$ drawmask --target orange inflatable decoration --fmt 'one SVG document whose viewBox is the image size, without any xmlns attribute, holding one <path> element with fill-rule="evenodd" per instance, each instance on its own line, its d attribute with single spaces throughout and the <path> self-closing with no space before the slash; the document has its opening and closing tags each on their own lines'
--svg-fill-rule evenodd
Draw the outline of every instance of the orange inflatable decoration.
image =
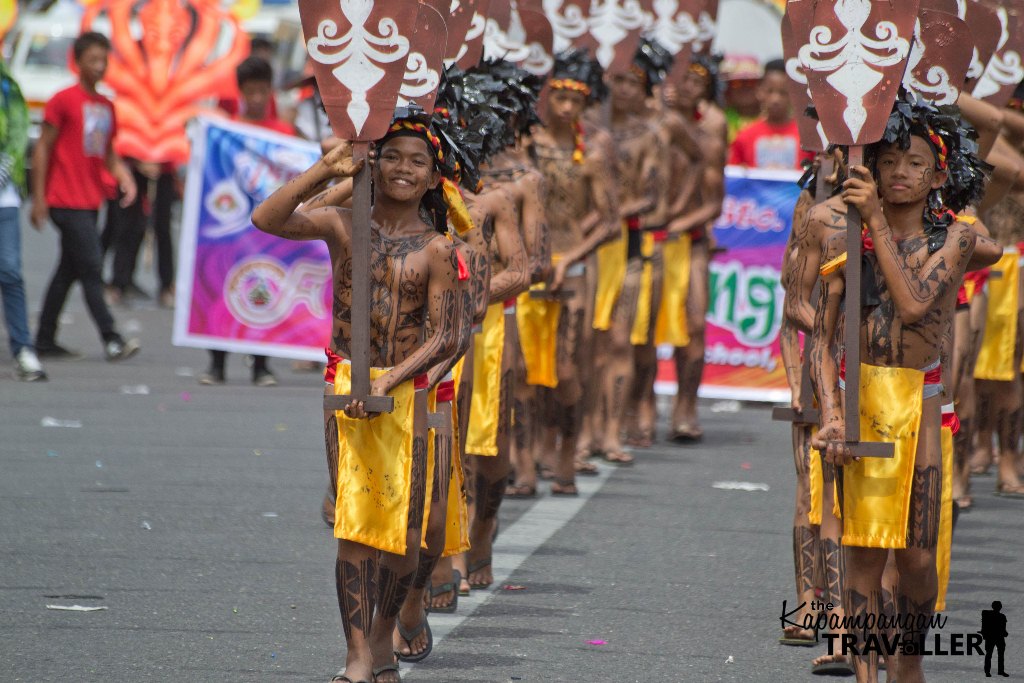
<svg viewBox="0 0 1024 683">
<path fill-rule="evenodd" d="M 105 82 L 116 92 L 115 105 L 118 121 L 118 134 L 115 144 L 119 154 L 146 162 L 182 164 L 189 158 L 189 147 L 184 125 L 202 109 L 203 101 L 215 97 L 234 81 L 235 68 L 249 53 L 249 39 L 229 10 L 224 9 L 218 0 L 96 0 L 87 3 L 81 30 L 88 31 L 99 16 L 106 15 L 110 25 L 112 48 Z M 226 33 L 231 35 L 230 45 L 218 45 L 219 38 Z M 141 28 L 141 36 L 137 41 L 131 34 Z"/>
</svg>

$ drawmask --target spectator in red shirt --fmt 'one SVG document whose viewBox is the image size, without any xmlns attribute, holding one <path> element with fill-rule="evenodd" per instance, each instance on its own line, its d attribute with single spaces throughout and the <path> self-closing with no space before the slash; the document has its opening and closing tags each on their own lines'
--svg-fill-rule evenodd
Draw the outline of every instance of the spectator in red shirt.
<svg viewBox="0 0 1024 683">
<path fill-rule="evenodd" d="M 36 338 L 36 349 L 39 356 L 68 359 L 82 358 L 80 354 L 56 344 L 58 319 L 74 281 L 81 281 L 89 311 L 102 337 L 106 359 L 113 361 L 133 356 L 140 348 L 137 339 L 124 340 L 116 331 L 114 321 L 104 299 L 101 244 L 97 224 L 98 210 L 107 198 L 102 176 L 106 170 L 115 178 L 122 193 L 122 205 L 132 204 L 136 195 L 136 186 L 131 172 L 113 150 L 112 141 L 116 133 L 116 120 L 112 102 L 97 92 L 97 85 L 105 76 L 110 48 L 109 40 L 101 34 L 86 31 L 74 41 L 73 52 L 79 75 L 79 83 L 56 94 L 46 105 L 40 139 L 34 148 L 32 170 L 33 194 L 32 225 L 42 231 L 48 216 L 61 234 L 61 256 L 45 295 Z"/>
<path fill-rule="evenodd" d="M 784 60 L 774 60 L 766 63 L 764 76 L 758 88 L 758 96 L 762 111 L 762 117 L 742 129 L 731 144 L 729 164 L 766 169 L 803 169 L 803 161 L 810 161 L 814 154 L 801 150 L 797 123 L 793 116 L 792 107 L 787 87 L 787 77 Z"/>
<path fill-rule="evenodd" d="M 241 98 L 241 112 L 232 118 L 237 121 L 262 127 L 279 133 L 295 136 L 295 131 L 292 126 L 272 116 L 269 110 L 270 103 L 273 99 L 273 73 L 271 65 L 266 60 L 256 56 L 250 56 L 237 67 L 236 76 Z M 227 352 L 220 350 L 210 350 L 211 366 L 199 378 L 200 384 L 208 385 L 223 384 L 227 378 L 225 372 Z M 258 386 L 273 386 L 277 384 L 277 380 L 269 368 L 266 356 L 255 355 L 252 370 L 252 382 Z"/>
</svg>

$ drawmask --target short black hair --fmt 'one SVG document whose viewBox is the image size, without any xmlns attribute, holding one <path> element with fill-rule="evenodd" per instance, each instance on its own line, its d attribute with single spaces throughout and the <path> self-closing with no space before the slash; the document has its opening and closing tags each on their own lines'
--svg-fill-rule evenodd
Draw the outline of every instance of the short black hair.
<svg viewBox="0 0 1024 683">
<path fill-rule="evenodd" d="M 786 63 L 784 59 L 774 59 L 767 62 L 764 67 L 764 74 L 767 75 L 768 73 L 775 72 L 786 74 Z"/>
<path fill-rule="evenodd" d="M 251 56 L 242 61 L 236 69 L 236 75 L 237 83 L 239 87 L 243 86 L 247 82 L 259 81 L 269 83 L 273 83 L 273 73 L 272 66 L 263 58 Z"/>
<path fill-rule="evenodd" d="M 260 36 L 252 37 L 250 45 L 251 52 L 255 52 L 261 50 L 265 50 L 273 52 L 275 50 L 275 46 L 274 42 L 266 38 Z"/>
<path fill-rule="evenodd" d="M 98 46 L 110 52 L 111 44 L 108 38 L 104 35 L 97 32 L 90 31 L 81 34 L 75 40 L 73 44 L 73 54 L 76 61 L 80 59 L 85 52 L 91 47 Z"/>
</svg>

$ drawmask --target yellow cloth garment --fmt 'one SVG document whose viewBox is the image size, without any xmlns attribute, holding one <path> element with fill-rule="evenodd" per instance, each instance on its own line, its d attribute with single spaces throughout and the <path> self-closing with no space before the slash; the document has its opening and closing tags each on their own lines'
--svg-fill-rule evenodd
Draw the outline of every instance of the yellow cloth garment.
<svg viewBox="0 0 1024 683">
<path fill-rule="evenodd" d="M 556 356 L 557 350 L 557 335 L 561 306 L 558 301 L 532 298 L 528 292 L 520 295 L 517 300 L 516 313 L 520 342 L 526 370 L 526 384 L 557 388 L 558 382 Z M 544 290 L 544 284 L 533 285 L 532 290 Z"/>
<path fill-rule="evenodd" d="M 632 345 L 644 345 L 648 343 L 652 329 L 653 266 L 649 259 L 655 254 L 655 243 L 653 235 L 650 231 L 644 231 L 641 236 L 641 256 L 644 260 L 642 268 L 640 290 L 638 298 L 637 309 L 634 317 L 630 340 Z"/>
<path fill-rule="evenodd" d="M 627 269 L 627 225 L 623 220 L 620 238 L 601 246 L 596 250 L 598 266 L 598 280 L 595 298 L 594 320 L 592 325 L 593 329 L 605 331 L 610 330 L 612 313 L 624 283 Z"/>
<path fill-rule="evenodd" d="M 905 548 L 910 500 L 922 408 L 924 372 L 914 369 L 874 366 L 861 363 L 860 369 L 861 388 L 859 401 L 861 442 L 895 442 L 895 453 L 893 458 L 866 457 L 843 467 L 843 545 L 882 548 Z"/>
<path fill-rule="evenodd" d="M 1015 376 L 1014 355 L 1017 330 L 1018 304 L 1019 257 L 1016 250 L 1006 250 L 1000 260 L 993 266 L 992 271 L 1001 271 L 1002 277 L 988 279 L 988 305 L 984 336 L 974 369 L 975 379 L 1002 381 L 1013 381 Z"/>
<path fill-rule="evenodd" d="M 808 520 L 810 525 L 820 525 L 822 521 L 823 509 L 823 472 L 820 452 L 816 449 L 809 447 L 809 462 L 808 471 L 810 502 L 810 508 L 808 512 Z M 817 427 L 811 426 L 808 441 L 817 434 Z"/>
<path fill-rule="evenodd" d="M 335 519 L 335 537 L 360 543 L 392 554 L 405 555 L 406 549 L 411 487 L 412 452 L 414 424 L 414 381 L 409 379 L 388 393 L 394 400 L 394 410 L 369 419 L 349 419 L 343 411 L 336 411 L 339 436 L 339 459 Z M 335 394 L 348 394 L 351 386 L 351 363 L 343 362 L 338 364 L 335 382 Z M 371 380 L 385 374 L 387 369 L 371 368 Z"/>
<path fill-rule="evenodd" d="M 662 297 L 655 328 L 655 345 L 669 344 L 675 347 L 689 346 L 690 340 L 687 327 L 686 308 L 690 277 L 691 238 L 688 233 L 664 243 L 663 248 L 664 259 Z"/>
<path fill-rule="evenodd" d="M 461 457 L 461 451 L 459 438 L 457 401 L 451 401 L 452 421 L 452 474 L 449 485 L 449 490 L 444 550 L 441 556 L 450 557 L 470 550 L 469 533 L 470 527 L 468 515 L 468 508 L 465 484 L 465 474 Z"/>
<path fill-rule="evenodd" d="M 935 607 L 935 611 L 941 611 L 945 609 L 945 601 L 950 573 L 952 526 L 952 507 L 953 503 L 952 490 L 954 452 L 953 435 L 951 428 L 943 426 L 941 430 L 942 470 L 942 479 L 940 517 L 936 553 L 936 564 L 938 579 L 938 593 Z"/>
<path fill-rule="evenodd" d="M 503 302 L 489 305 L 480 333 L 474 338 L 474 381 L 465 453 L 474 455 L 493 456 L 498 455 L 497 438 L 499 421 L 501 372 L 505 335 L 505 319 Z"/>
</svg>

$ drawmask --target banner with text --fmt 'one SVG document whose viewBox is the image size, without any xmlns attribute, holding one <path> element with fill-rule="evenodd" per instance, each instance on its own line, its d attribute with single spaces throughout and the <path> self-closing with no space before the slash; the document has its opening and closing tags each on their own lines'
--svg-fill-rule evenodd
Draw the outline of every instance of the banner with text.
<svg viewBox="0 0 1024 683">
<path fill-rule="evenodd" d="M 173 341 L 176 345 L 308 360 L 321 360 L 331 332 L 332 274 L 327 245 L 321 241 L 289 241 L 260 232 L 249 220 L 253 208 L 286 182 L 312 165 L 321 156 L 318 145 L 247 125 L 200 116 L 195 125 L 184 200 L 180 243 Z"/>
<path fill-rule="evenodd" d="M 727 166 L 725 182 L 726 194 L 721 215 L 714 227 L 715 244 L 726 251 L 714 255 L 709 268 L 709 301 L 706 319 L 706 365 L 699 393 L 701 397 L 772 402 L 788 402 L 790 394 L 781 358 L 779 336 L 783 315 L 783 291 L 780 279 L 781 264 L 791 228 L 793 210 L 799 194 L 799 172 L 761 171 Z M 659 393 L 675 394 L 676 388 L 672 347 L 659 348 Z"/>
</svg>

